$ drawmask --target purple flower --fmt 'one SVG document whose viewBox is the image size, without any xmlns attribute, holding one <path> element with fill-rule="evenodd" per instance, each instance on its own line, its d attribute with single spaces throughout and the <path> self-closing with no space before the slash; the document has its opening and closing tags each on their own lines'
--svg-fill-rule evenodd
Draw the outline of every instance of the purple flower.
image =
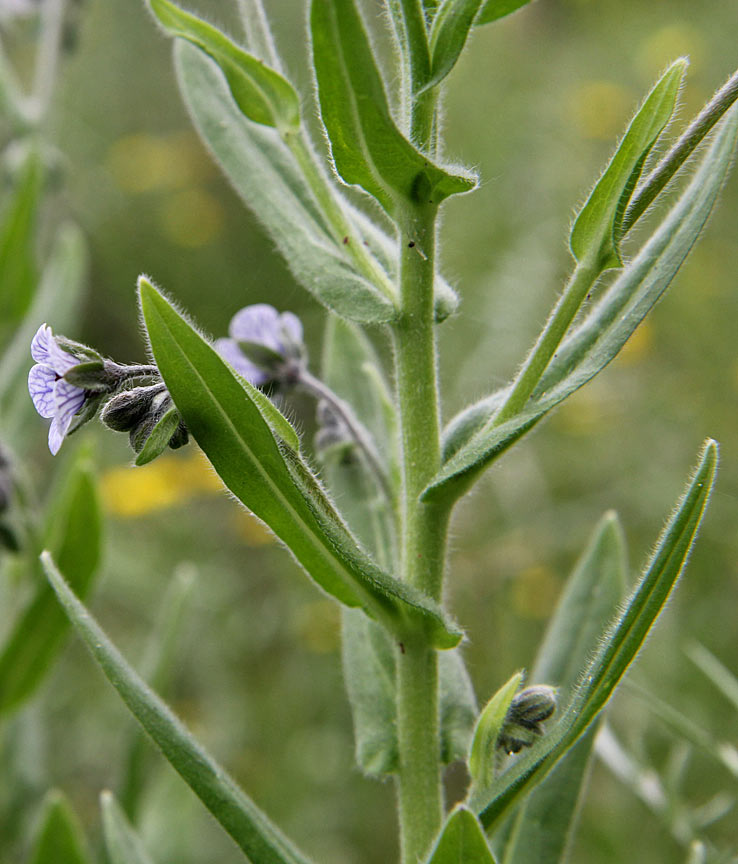
<svg viewBox="0 0 738 864">
<path fill-rule="evenodd" d="M 229 326 L 229 337 L 216 340 L 214 347 L 236 372 L 255 386 L 262 387 L 271 383 L 296 383 L 305 364 L 305 351 L 303 343 L 303 329 L 300 320 L 290 312 L 280 313 L 273 307 L 267 304 L 256 304 L 241 309 L 232 319 Z"/>
<path fill-rule="evenodd" d="M 31 346 L 31 354 L 36 363 L 29 372 L 28 381 L 29 392 L 38 413 L 43 417 L 52 420 L 49 432 L 49 448 L 53 455 L 58 452 L 77 412 L 81 409 L 87 394 L 85 390 L 71 384 L 64 379 L 64 374 L 81 362 L 79 358 L 62 349 L 55 340 L 51 328 L 42 323 L 34 337 Z"/>
</svg>

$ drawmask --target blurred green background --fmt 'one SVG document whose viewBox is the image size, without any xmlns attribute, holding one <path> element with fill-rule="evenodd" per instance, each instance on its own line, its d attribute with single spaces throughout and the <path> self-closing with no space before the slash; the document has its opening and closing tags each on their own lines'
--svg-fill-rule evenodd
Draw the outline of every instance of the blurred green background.
<svg viewBox="0 0 738 864">
<path fill-rule="evenodd" d="M 452 609 L 470 636 L 465 652 L 480 701 L 531 660 L 559 590 L 602 512 L 615 507 L 627 530 L 633 574 L 642 565 L 707 434 L 722 445 L 722 466 L 716 494 L 685 578 L 632 676 L 707 729 L 738 744 L 736 713 L 686 657 L 683 649 L 697 639 L 738 672 L 738 339 L 738 177 L 732 178 L 702 240 L 667 295 L 616 362 L 499 462 L 459 508 L 454 522 L 449 587 Z M 133 470 L 126 439 L 95 428 L 83 433 L 97 439 L 108 520 L 106 562 L 92 607 L 129 658 L 141 659 L 167 585 L 178 565 L 190 561 L 198 575 L 168 697 L 177 711 L 274 819 L 319 861 L 334 864 L 392 861 L 396 857 L 392 787 L 362 778 L 353 765 L 350 716 L 342 694 L 337 613 L 250 518 L 222 493 L 193 448 Z M 687 120 L 737 66 L 738 5 L 675 0 L 540 0 L 525 10 L 477 33 L 448 85 L 445 119 L 449 156 L 481 170 L 481 189 L 446 205 L 442 248 L 444 271 L 463 296 L 459 314 L 440 327 L 444 417 L 507 381 L 541 326 L 571 265 L 566 246 L 567 227 L 642 97 L 668 61 L 688 53 L 691 63 L 681 116 Z M 91 280 L 83 321 L 68 334 L 123 362 L 145 358 L 133 292 L 137 274 L 146 272 L 214 335 L 222 335 L 233 312 L 247 303 L 267 302 L 302 316 L 316 372 L 324 313 L 292 279 L 253 216 L 242 207 L 192 132 L 173 78 L 170 48 L 139 3 L 87 0 L 75 49 L 62 66 L 50 136 L 63 154 L 66 177 L 54 208 L 80 222 L 91 246 Z M 41 783 L 49 780 L 69 792 L 93 836 L 98 831 L 97 794 L 120 781 L 120 758 L 134 722 L 74 639 L 39 698 L 15 723 L 28 788 L 16 790 L 34 812 Z M 654 813 L 601 764 L 595 765 L 571 861 L 579 863 L 684 861 L 687 856 L 663 814 Z M 172 770 L 152 751 L 152 773 L 140 827 L 154 859 L 161 864 L 234 861 L 239 855 Z M 648 708 L 623 688 L 609 712 L 617 735 L 644 765 L 666 771 L 677 740 Z M 266 0 L 283 53 L 312 115 L 303 5 L 299 0 Z M 696 807 L 721 792 L 738 793 L 737 779 L 696 751 L 685 768 L 684 799 Z M 200 1 L 195 7 L 240 36 L 234 7 L 222 0 Z M 717 845 L 738 847 L 733 811 L 705 831 Z M 50 464 L 41 422 L 28 429 L 38 439 L 38 483 Z M 313 429 L 313 405 L 304 399 L 294 404 L 301 428 Z"/>
</svg>

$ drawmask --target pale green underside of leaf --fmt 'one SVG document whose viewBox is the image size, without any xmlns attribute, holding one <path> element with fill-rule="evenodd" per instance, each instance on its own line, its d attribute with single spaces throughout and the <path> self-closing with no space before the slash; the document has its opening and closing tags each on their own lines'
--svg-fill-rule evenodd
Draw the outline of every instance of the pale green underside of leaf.
<svg viewBox="0 0 738 864">
<path fill-rule="evenodd" d="M 96 622 L 70 589 L 48 553 L 43 553 L 42 560 L 46 574 L 68 617 L 106 676 L 136 718 L 172 765 L 194 791 L 217 820 L 254 864 L 310 864 L 307 860 L 267 818 L 192 736 L 179 720 L 128 664 Z"/>
<path fill-rule="evenodd" d="M 329 229 L 301 176 L 293 157 L 275 130 L 261 127 L 242 116 L 217 65 L 196 48 L 185 44 L 175 44 L 174 56 L 180 89 L 195 127 L 238 194 L 260 221 L 285 259 L 296 280 L 326 307 L 350 319 L 375 323 L 389 322 L 397 315 L 394 304 L 354 270 L 345 250 L 338 248 Z"/>
<path fill-rule="evenodd" d="M 92 864 L 92 859 L 87 848 L 87 844 L 81 827 L 66 797 L 59 790 L 54 790 L 47 795 L 44 805 L 44 810 L 39 828 L 33 844 L 28 864 L 86 864 Z"/>
<path fill-rule="evenodd" d="M 700 233 L 707 220 L 731 165 L 738 132 L 738 111 L 733 107 L 721 123 L 716 138 L 704 155 L 692 180 L 677 202 L 639 252 L 559 347 L 525 409 L 507 422 L 495 428 L 493 411 L 505 395 L 496 394 L 464 412 L 450 424 L 445 446 L 453 454 L 423 494 L 423 498 L 459 494 L 478 473 L 532 427 L 549 411 L 590 380 L 614 358 L 669 285 Z M 465 443 L 462 437 L 468 432 L 473 433 Z M 484 411 L 488 411 L 486 422 L 482 423 Z"/>
<path fill-rule="evenodd" d="M 272 529 L 321 588 L 344 604 L 361 608 L 400 634 L 405 627 L 426 629 L 435 647 L 453 647 L 461 634 L 446 627 L 437 608 L 407 586 L 378 569 L 354 541 L 314 477 L 295 452 L 280 449 L 269 426 L 242 383 L 222 359 L 152 285 L 142 278 L 140 282 L 141 304 L 154 356 L 168 389 L 187 426 L 230 491 Z"/>
<path fill-rule="evenodd" d="M 595 652 L 607 623 L 613 615 L 625 591 L 628 571 L 624 536 L 616 515 L 610 512 L 601 519 L 566 585 L 539 649 L 531 674 L 530 682 L 557 685 L 559 706 L 568 704 L 582 670 Z M 539 864 L 543 861 L 563 864 L 575 830 L 578 812 L 587 780 L 597 722 L 596 721 L 538 787 L 526 798 L 518 812 L 504 852 L 503 864 Z"/>
<path fill-rule="evenodd" d="M 488 0 L 482 7 L 475 22 L 476 27 L 477 26 L 493 22 L 514 12 L 531 2 L 531 0 Z"/>
<path fill-rule="evenodd" d="M 688 63 L 683 59 L 675 62 L 656 84 L 631 122 L 618 148 L 574 222 L 570 238 L 571 251 L 578 261 L 588 260 L 603 269 L 621 266 L 619 228 L 626 208 L 642 170 L 645 159 L 673 115 L 680 86 Z"/>
<path fill-rule="evenodd" d="M 111 792 L 103 792 L 100 799 L 103 821 L 103 828 L 105 844 L 109 864 L 153 864 L 144 847 L 117 801 Z"/>
<path fill-rule="evenodd" d="M 544 778 L 590 726 L 609 699 L 620 680 L 634 659 L 667 600 L 686 563 L 706 508 L 715 479 L 718 455 L 716 442 L 708 441 L 701 454 L 695 473 L 663 530 L 649 564 L 619 616 L 604 636 L 596 653 L 585 670 L 567 707 L 559 719 L 536 744 L 493 783 L 487 796 L 471 802 L 472 809 L 479 813 L 482 824 L 488 828 L 494 825 Z"/>
<path fill-rule="evenodd" d="M 399 765 L 396 717 L 396 665 L 393 644 L 385 631 L 357 610 L 344 610 L 342 621 L 342 647 L 344 674 L 354 726 L 356 762 L 365 774 L 376 776 L 397 772 Z M 439 656 L 439 704 L 441 735 L 441 763 L 446 764 L 466 758 L 477 713 L 476 701 L 469 676 L 459 650 L 443 651 Z"/>
<path fill-rule="evenodd" d="M 55 491 L 45 514 L 44 542 L 70 574 L 74 588 L 82 596 L 88 594 L 100 560 L 102 519 L 94 473 L 86 451 L 80 451 Z M 38 572 L 38 583 L 31 598 L 14 624 L 0 652 L 0 714 L 17 708 L 36 691 L 58 654 L 69 626 L 67 619 L 60 609 L 49 586 Z"/>
<path fill-rule="evenodd" d="M 469 191 L 476 186 L 476 178 L 465 172 L 449 171 L 432 163 L 429 157 L 417 150 L 402 134 L 392 118 L 382 80 L 374 60 L 374 54 L 359 14 L 353 0 L 312 0 L 310 16 L 314 65 L 322 120 L 330 143 L 332 156 L 337 172 L 347 184 L 359 186 L 371 195 L 391 214 L 404 204 L 436 205 L 450 195 Z"/>
<path fill-rule="evenodd" d="M 425 864 L 495 864 L 495 859 L 487 843 L 484 832 L 476 816 L 469 810 L 462 806 L 456 808 L 449 816 L 433 850 Z"/>
<path fill-rule="evenodd" d="M 244 115 L 254 122 L 284 130 L 297 129 L 300 124 L 300 107 L 298 94 L 290 83 L 280 74 L 233 43 L 227 36 L 205 21 L 166 0 L 148 0 L 149 7 L 160 24 L 168 35 L 185 39 L 203 51 L 217 63 L 226 78 L 232 96 Z"/>
</svg>

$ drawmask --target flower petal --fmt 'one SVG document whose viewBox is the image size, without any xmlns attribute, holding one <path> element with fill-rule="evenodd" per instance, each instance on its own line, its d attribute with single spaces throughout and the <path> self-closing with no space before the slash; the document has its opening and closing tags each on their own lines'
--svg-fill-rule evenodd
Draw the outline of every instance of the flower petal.
<svg viewBox="0 0 738 864">
<path fill-rule="evenodd" d="M 58 379 L 54 386 L 54 399 L 55 409 L 54 420 L 58 425 L 59 431 L 62 435 L 66 435 L 73 418 L 83 405 L 85 398 L 85 391 L 69 383 L 63 379 Z"/>
<path fill-rule="evenodd" d="M 236 343 L 232 339 L 222 338 L 215 341 L 213 346 L 220 356 L 233 367 L 237 374 L 249 381 L 253 386 L 258 387 L 267 383 L 270 379 L 269 375 L 246 358 Z"/>
<path fill-rule="evenodd" d="M 45 364 L 49 366 L 53 366 L 52 358 L 49 349 L 49 345 L 53 338 L 51 328 L 44 322 L 38 329 L 32 340 L 31 347 L 31 354 L 36 363 Z"/>
<path fill-rule="evenodd" d="M 262 344 L 276 351 L 280 351 L 279 324 L 280 315 L 275 308 L 267 304 L 256 304 L 242 308 L 232 319 L 229 328 L 229 334 L 236 342 L 241 341 L 252 342 Z"/>
<path fill-rule="evenodd" d="M 291 312 L 283 312 L 280 317 L 280 330 L 281 334 L 286 334 L 291 344 L 295 346 L 301 346 L 303 342 L 303 327 L 299 318 Z"/>
<path fill-rule="evenodd" d="M 58 419 L 55 417 L 52 421 L 49 430 L 48 443 L 50 451 L 53 455 L 57 454 L 65 437 L 65 433 L 61 431 Z"/>
<path fill-rule="evenodd" d="M 32 367 L 28 376 L 28 389 L 37 412 L 44 418 L 50 418 L 54 416 L 56 411 L 54 399 L 54 386 L 57 379 L 53 370 L 48 365 L 38 364 Z"/>
</svg>

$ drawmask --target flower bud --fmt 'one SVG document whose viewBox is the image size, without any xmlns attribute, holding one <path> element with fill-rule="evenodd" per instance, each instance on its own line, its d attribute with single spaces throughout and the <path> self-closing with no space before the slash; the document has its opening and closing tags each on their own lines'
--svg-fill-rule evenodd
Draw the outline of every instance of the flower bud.
<svg viewBox="0 0 738 864">
<path fill-rule="evenodd" d="M 166 393 L 164 385 L 160 384 L 148 387 L 138 387 L 123 391 L 112 397 L 107 403 L 101 414 L 101 419 L 104 424 L 114 431 L 127 432 L 134 430 L 151 410 L 153 402 L 157 395 Z"/>
<path fill-rule="evenodd" d="M 544 734 L 542 723 L 551 717 L 555 711 L 557 704 L 555 688 L 547 685 L 535 685 L 522 690 L 513 697 L 497 740 L 497 746 L 508 754 L 517 753 L 524 747 L 530 747 L 536 739 Z"/>
</svg>

